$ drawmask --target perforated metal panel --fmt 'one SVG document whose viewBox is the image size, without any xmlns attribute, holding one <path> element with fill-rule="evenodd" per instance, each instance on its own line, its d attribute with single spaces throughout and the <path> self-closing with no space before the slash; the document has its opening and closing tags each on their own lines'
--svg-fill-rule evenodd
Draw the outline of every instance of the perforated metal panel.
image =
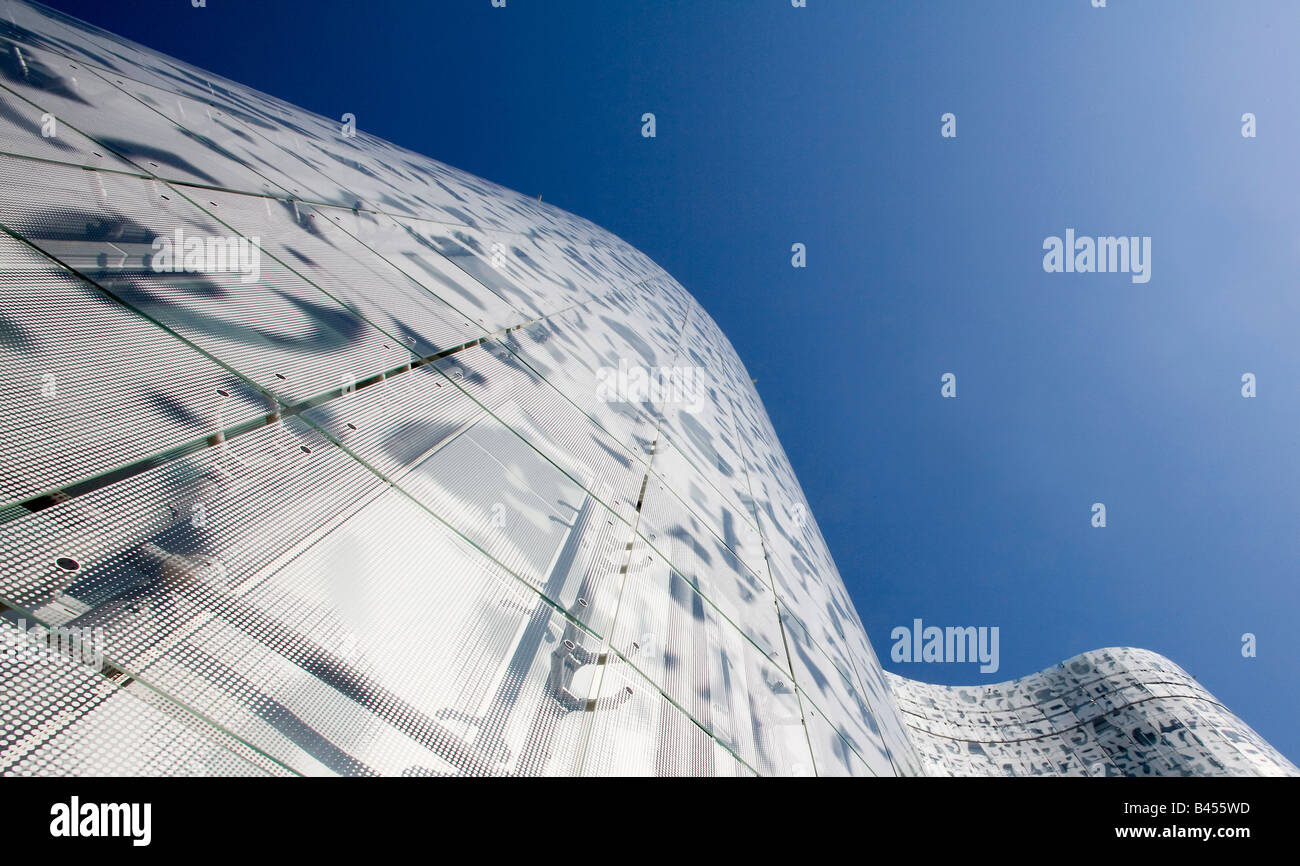
<svg viewBox="0 0 1300 866">
<path fill-rule="evenodd" d="M 331 209 L 308 208 L 294 202 L 212 191 L 189 192 L 188 197 L 240 237 L 259 238 L 263 252 L 412 352 L 415 357 L 423 357 L 461 346 L 485 335 L 484 329 L 436 295 L 382 260 L 370 249 L 333 222 Z"/>
<path fill-rule="evenodd" d="M 1271 776 L 1300 774 L 1296 767 L 1230 712 L 1181 668 L 1156 653 L 1126 647 L 1085 652 L 1037 674 L 988 686 L 950 687 L 927 684 L 888 675 L 928 773 L 935 775 L 1213 776 L 1218 775 Z"/>
<path fill-rule="evenodd" d="M 272 411 L 274 403 L 234 373 L 129 310 L 108 295 L 10 236 L 0 236 L 0 266 L 6 278 L 0 282 L 0 416 L 0 502 L 23 501 L 205 438 Z"/>
<path fill-rule="evenodd" d="M 169 329 L 290 404 L 411 362 L 410 350 L 269 257 L 262 255 L 256 280 L 234 270 L 160 271 L 154 243 L 181 237 L 190 239 L 229 238 L 232 232 L 160 182 L 0 157 L 0 223 L 114 296 L 124 304 Z"/>
<path fill-rule="evenodd" d="M 97 145 L 129 162 L 139 172 L 186 182 L 257 192 L 269 192 L 280 188 L 274 182 L 257 174 L 219 144 L 180 124 L 209 124 L 206 107 L 179 94 L 156 91 L 143 100 L 122 88 L 143 86 L 80 60 L 74 60 L 32 43 L 0 38 L 0 49 L 15 58 L 3 83 L 7 89 L 57 117 L 62 124 L 92 139 Z"/>
<path fill-rule="evenodd" d="M 36 158 L 55 160 L 95 168 L 136 173 L 142 173 L 137 167 L 120 158 L 68 125 L 60 122 L 58 116 L 28 101 L 13 91 L 3 87 L 2 82 L 14 78 L 23 81 L 43 73 L 42 68 L 29 65 L 27 56 L 18 45 L 0 40 L 0 88 L 0 152 Z"/>
<path fill-rule="evenodd" d="M 746 777 L 755 775 L 754 771 L 718 740 L 712 737 L 625 661 L 617 660 L 604 666 L 600 696 L 593 711 L 595 718 L 582 769 L 584 776 L 699 776 Z"/>
<path fill-rule="evenodd" d="M 0 679 L 5 685 L 0 695 L 0 774 L 21 776 L 54 775 L 285 775 L 285 771 L 219 730 L 149 692 L 130 689 L 77 659 L 60 652 L 58 640 L 51 642 L 46 631 L 12 615 L 0 620 Z"/>
</svg>

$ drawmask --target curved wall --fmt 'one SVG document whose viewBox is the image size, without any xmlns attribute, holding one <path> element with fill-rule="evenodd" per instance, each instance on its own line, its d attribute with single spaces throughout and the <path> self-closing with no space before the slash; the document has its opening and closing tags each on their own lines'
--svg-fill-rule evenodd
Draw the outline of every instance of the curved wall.
<svg viewBox="0 0 1300 866">
<path fill-rule="evenodd" d="M 747 373 L 717 326 L 670 276 L 618 238 L 577 217 L 35 7 L 14 3 L 12 20 L 0 21 L 0 199 L 5 427 L 0 442 L 0 592 L 9 643 L 26 646 L 50 628 L 75 629 L 99 654 L 89 665 L 57 653 L 32 660 L 10 653 L 3 693 L 12 714 L 0 742 L 2 772 L 235 772 L 314 774 L 893 774 L 920 770 L 878 663 Z"/>
<path fill-rule="evenodd" d="M 12 1 L 0 23 L 0 583 L 0 774 L 551 774 L 897 775 L 933 772 L 1073 771 L 1104 751 L 1116 772 L 1245 771 L 1216 741 L 1202 763 L 1177 759 L 1167 768 L 1142 748 L 1117 749 L 1107 736 L 1085 753 L 1045 727 L 1072 711 L 1081 680 L 1062 687 L 1062 713 L 1044 711 L 1034 677 L 1000 689 L 948 690 L 885 677 L 748 374 L 720 329 L 676 281 L 635 249 L 585 220 L 35 6 Z M 1216 732 L 1266 763 L 1281 760 L 1221 707 L 1198 695 L 1193 726 L 1188 701 L 1129 704 L 1146 721 L 1157 707 L 1183 720 L 1190 738 Z M 1104 682 L 1119 683 L 1135 669 L 1125 661 Z"/>
<path fill-rule="evenodd" d="M 1083 653 L 1039 673 L 994 685 L 952 687 L 927 684 L 888 674 L 908 728 L 930 775 L 1255 776 L 1300 775 L 1299 770 L 1174 663 L 1157 653 L 1131 648 L 1110 648 Z"/>
</svg>

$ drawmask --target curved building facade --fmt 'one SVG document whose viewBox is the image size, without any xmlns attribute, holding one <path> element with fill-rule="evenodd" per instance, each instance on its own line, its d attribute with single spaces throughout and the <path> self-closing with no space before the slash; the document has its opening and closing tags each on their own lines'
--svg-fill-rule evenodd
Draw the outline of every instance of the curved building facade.
<svg viewBox="0 0 1300 866">
<path fill-rule="evenodd" d="M 582 219 L 43 9 L 14 1 L 0 24 L 0 556 L 0 774 L 543 775 L 905 775 L 1046 769 L 1021 743 L 1050 736 L 1019 713 L 1032 706 L 1054 725 L 1033 677 L 1008 689 L 942 690 L 885 675 L 748 375 L 723 333 L 678 282 L 626 243 Z M 1116 772 L 1162 771 L 1147 755 L 1110 752 Z M 1089 765 L 1095 754 L 1052 754 L 1054 773 Z M 1219 733 L 1250 729 L 1196 705 Z M 1236 772 L 1241 766 L 1222 757 L 1183 769 Z M 997 758 L 980 765 L 971 742 Z M 1069 750 L 1065 731 L 1049 745 Z"/>
<path fill-rule="evenodd" d="M 991 775 L 1188 776 L 1261 776 L 1300 775 L 1296 767 L 1216 699 L 1178 665 L 1153 652 L 1129 648 L 1111 648 L 1083 653 L 1039 673 L 999 684 L 953 687 L 926 684 L 887 673 L 912 739 L 920 753 L 928 775 L 951 776 Z"/>
</svg>

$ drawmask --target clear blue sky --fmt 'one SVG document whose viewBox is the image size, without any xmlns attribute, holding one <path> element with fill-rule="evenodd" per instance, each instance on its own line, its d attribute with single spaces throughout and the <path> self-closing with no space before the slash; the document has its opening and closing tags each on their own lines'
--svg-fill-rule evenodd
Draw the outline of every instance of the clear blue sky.
<svg viewBox="0 0 1300 866">
<path fill-rule="evenodd" d="M 976 682 L 1023 676 L 1088 648 L 1131 644 L 1168 654 L 1292 759 L 1300 762 L 1300 632 L 1296 629 L 1300 546 L 1300 308 L 1296 288 L 1300 250 L 1299 3 L 1243 0 L 1114 0 L 1095 10 L 1088 0 L 947 2 L 812 0 L 801 10 L 784 0 L 539 0 L 415 2 L 212 0 L 201 10 L 182 0 L 52 0 L 49 4 L 152 47 L 333 118 L 352 111 L 364 130 L 588 217 L 646 252 L 697 297 L 729 336 L 753 377 L 885 666 L 929 681 Z M 920 617 L 929 624 L 1000 626 L 1001 670 L 991 677 L 963 665 L 895 665 L 888 661 L 891 629 Z M 1136 286 L 1124 275 L 1044 274 L 1042 240 L 1071 228 L 1088 235 L 1151 235 L 1152 281 Z M 790 268 L 791 243 L 808 244 L 809 268 Z M 940 399 L 940 374 L 958 375 L 958 399 Z M 1242 372 L 1257 374 L 1259 397 L 1240 397 Z M 957 114 L 957 139 L 939 137 L 942 113 Z M 640 138 L 640 116 L 657 114 L 658 138 Z M 1242 633 L 1258 635 L 1258 658 L 1241 657 Z M 1257 114 L 1258 138 L 1241 137 L 1242 113 Z M 1092 528 L 1090 505 L 1107 504 L 1108 527 Z"/>
</svg>

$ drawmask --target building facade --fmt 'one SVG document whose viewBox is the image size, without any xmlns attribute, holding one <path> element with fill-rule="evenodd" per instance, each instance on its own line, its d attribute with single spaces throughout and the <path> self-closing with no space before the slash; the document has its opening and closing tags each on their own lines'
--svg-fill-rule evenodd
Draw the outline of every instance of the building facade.
<svg viewBox="0 0 1300 866">
<path fill-rule="evenodd" d="M 1153 652 L 1129 648 L 1112 648 L 1083 653 L 1036 674 L 999 684 L 954 687 L 933 685 L 887 674 L 912 740 L 919 750 L 927 775 L 959 776 L 1083 775 L 1088 776 L 1259 776 L 1298 775 L 1297 768 L 1175 663 Z"/>
<path fill-rule="evenodd" d="M 1169 770 L 1151 754 L 1205 753 L 1176 763 L 1178 771 L 1243 773 L 1223 743 L 1248 743 L 1253 769 L 1296 770 L 1189 681 L 1157 703 L 1116 699 L 1150 654 L 1078 657 L 1051 683 L 1078 724 L 1059 731 L 1034 677 L 998 688 L 944 690 L 884 673 L 748 375 L 724 334 L 679 283 L 634 248 L 585 220 L 367 135 L 148 50 L 38 6 L 10 1 L 0 20 L 0 602 L 0 774 L 542 775 L 915 775 L 930 772 L 1084 772 L 1108 754 L 1110 771 L 1137 774 Z M 1156 744 L 1118 754 L 1104 736 L 1071 753 L 1094 667 L 1115 705 L 1102 718 L 1155 725 Z"/>
</svg>

